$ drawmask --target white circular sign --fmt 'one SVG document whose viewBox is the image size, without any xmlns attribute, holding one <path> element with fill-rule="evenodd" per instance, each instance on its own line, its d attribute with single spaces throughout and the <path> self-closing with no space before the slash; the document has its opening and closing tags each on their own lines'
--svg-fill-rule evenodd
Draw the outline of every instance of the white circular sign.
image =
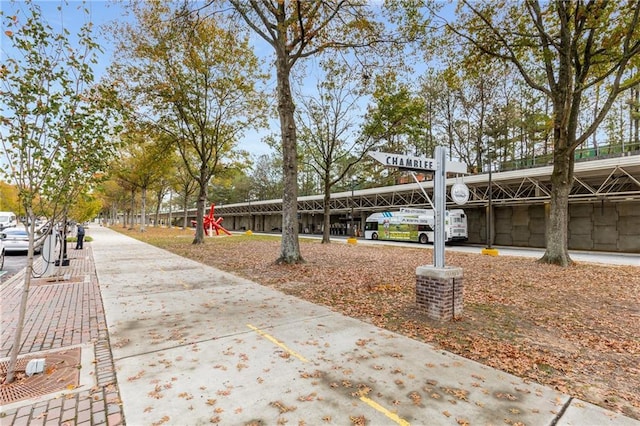
<svg viewBox="0 0 640 426">
<path fill-rule="evenodd" d="M 463 183 L 455 183 L 451 188 L 451 197 L 454 202 L 459 205 L 463 205 L 467 203 L 470 195 L 468 187 Z"/>
</svg>

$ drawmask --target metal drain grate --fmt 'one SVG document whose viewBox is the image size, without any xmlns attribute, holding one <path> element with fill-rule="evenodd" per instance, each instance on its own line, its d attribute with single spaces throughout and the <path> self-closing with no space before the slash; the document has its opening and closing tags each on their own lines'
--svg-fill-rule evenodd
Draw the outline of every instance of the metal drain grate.
<svg viewBox="0 0 640 426">
<path fill-rule="evenodd" d="M 30 377 L 20 374 L 21 377 L 12 383 L 0 385 L 0 405 L 3 405 L 41 396 L 51 393 L 76 389 L 79 384 L 79 371 L 81 352 L 80 347 L 37 355 L 32 354 L 18 359 L 16 373 L 24 373 L 27 363 L 32 359 L 45 358 L 45 373 L 34 375 Z M 4 360 L 0 365 L 0 375 L 3 380 L 5 376 L 9 362 Z"/>
</svg>

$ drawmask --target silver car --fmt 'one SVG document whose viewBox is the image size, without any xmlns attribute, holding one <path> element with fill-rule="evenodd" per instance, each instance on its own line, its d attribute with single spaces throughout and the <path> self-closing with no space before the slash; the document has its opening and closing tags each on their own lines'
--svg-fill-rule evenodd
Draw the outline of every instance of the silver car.
<svg viewBox="0 0 640 426">
<path fill-rule="evenodd" d="M 6 253 L 15 252 L 27 252 L 29 244 L 29 233 L 24 229 L 19 227 L 17 228 L 9 228 L 5 229 L 0 232 L 0 236 Z M 36 247 L 34 251 L 37 253 L 40 251 L 40 247 Z"/>
</svg>

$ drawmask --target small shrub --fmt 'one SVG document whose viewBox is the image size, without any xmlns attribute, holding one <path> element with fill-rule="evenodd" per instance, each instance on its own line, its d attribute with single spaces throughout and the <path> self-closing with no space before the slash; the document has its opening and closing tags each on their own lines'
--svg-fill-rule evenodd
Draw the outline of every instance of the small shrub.
<svg viewBox="0 0 640 426">
<path fill-rule="evenodd" d="M 66 238 L 67 242 L 77 242 L 77 237 L 73 236 L 70 236 Z M 93 241 L 92 237 L 90 236 L 85 236 L 84 238 L 84 242 L 89 242 Z"/>
</svg>

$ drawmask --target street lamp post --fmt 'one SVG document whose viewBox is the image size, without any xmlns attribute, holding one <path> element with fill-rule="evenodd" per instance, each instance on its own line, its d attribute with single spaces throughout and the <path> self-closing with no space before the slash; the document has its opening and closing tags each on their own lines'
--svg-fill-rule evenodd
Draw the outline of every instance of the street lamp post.
<svg viewBox="0 0 640 426">
<path fill-rule="evenodd" d="M 489 161 L 489 171 L 488 194 L 488 200 L 487 223 L 487 248 L 492 250 L 492 222 L 493 218 L 492 217 L 492 165 Z"/>
<path fill-rule="evenodd" d="M 354 218 L 354 190 L 357 178 L 355 177 L 357 176 L 352 176 L 351 183 L 351 237 L 355 237 Z"/>
<path fill-rule="evenodd" d="M 482 254 L 494 256 L 498 256 L 498 250 L 492 247 L 493 233 L 493 222 L 494 222 L 492 201 L 492 190 L 493 192 L 492 183 L 492 170 L 493 166 L 491 153 L 489 151 L 489 158 L 488 165 L 489 163 L 488 186 L 488 200 L 486 216 L 486 239 L 487 247 L 482 250 Z"/>
</svg>

